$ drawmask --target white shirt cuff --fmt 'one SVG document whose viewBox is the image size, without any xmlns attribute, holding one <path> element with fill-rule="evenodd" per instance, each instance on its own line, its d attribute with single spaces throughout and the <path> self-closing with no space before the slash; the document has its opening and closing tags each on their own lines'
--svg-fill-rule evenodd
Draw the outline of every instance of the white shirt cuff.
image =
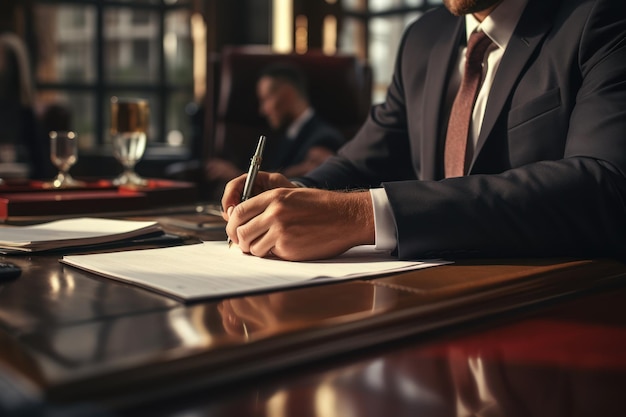
<svg viewBox="0 0 626 417">
<path fill-rule="evenodd" d="M 299 181 L 295 180 L 291 180 L 291 182 L 295 187 L 300 188 L 307 188 L 305 184 Z"/>
<path fill-rule="evenodd" d="M 375 232 L 375 248 L 378 250 L 392 250 L 396 248 L 397 244 L 397 239 L 394 218 L 386 192 L 383 188 L 370 189 L 370 192 L 374 212 Z"/>
</svg>

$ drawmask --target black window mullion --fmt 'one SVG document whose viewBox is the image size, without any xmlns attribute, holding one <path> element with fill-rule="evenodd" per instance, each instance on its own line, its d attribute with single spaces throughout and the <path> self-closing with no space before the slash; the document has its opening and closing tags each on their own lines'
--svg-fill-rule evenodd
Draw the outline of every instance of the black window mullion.
<svg viewBox="0 0 626 417">
<path fill-rule="evenodd" d="M 101 146 L 105 143 L 105 137 L 103 137 L 105 133 L 105 113 L 104 105 L 107 92 L 105 82 L 104 57 L 104 49 L 105 45 L 104 32 L 104 13 L 103 0 L 97 2 L 96 7 L 96 33 L 95 37 L 96 67 L 95 104 L 94 106 L 95 112 L 94 118 L 95 122 L 95 129 L 94 134 L 96 138 L 96 143 Z"/>
<path fill-rule="evenodd" d="M 164 2 L 161 0 L 159 11 L 159 32 L 160 46 L 158 49 L 159 57 L 158 62 L 159 60 L 158 96 L 160 115 L 158 128 L 158 134 L 162 142 L 166 142 L 166 121 L 168 92 L 166 87 L 167 81 L 166 67 L 164 46 L 165 28 L 165 16 L 166 8 Z"/>
</svg>

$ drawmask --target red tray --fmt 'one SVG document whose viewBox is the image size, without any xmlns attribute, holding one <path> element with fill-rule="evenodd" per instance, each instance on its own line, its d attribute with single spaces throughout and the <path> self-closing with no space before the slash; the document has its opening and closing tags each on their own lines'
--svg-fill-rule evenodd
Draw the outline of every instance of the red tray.
<svg viewBox="0 0 626 417">
<path fill-rule="evenodd" d="M 108 191 L 78 191 L 36 192 L 13 193 L 6 195 L 0 195 L 0 218 L 5 219 L 9 217 L 22 216 L 58 215 L 72 214 L 93 213 L 112 211 L 121 211 L 145 209 L 149 206 L 145 195 L 141 193 L 123 193 L 116 190 Z"/>
<path fill-rule="evenodd" d="M 141 210 L 165 206 L 195 203 L 197 199 L 197 189 L 195 184 L 191 183 L 158 179 L 149 179 L 147 185 L 142 187 L 130 186 L 114 187 L 109 180 L 86 181 L 85 187 L 58 190 L 44 187 L 43 182 L 33 181 L 8 182 L 0 186 L 0 220 L 5 220 L 10 217 L 88 214 L 96 213 Z"/>
<path fill-rule="evenodd" d="M 57 192 L 61 190 L 46 186 L 47 182 L 38 180 L 24 180 L 6 179 L 0 186 L 0 194 L 28 192 Z M 64 191 L 108 190 L 116 190 L 117 188 L 110 180 L 102 179 L 95 180 L 85 180 L 85 186 L 73 187 L 70 189 L 64 189 Z"/>
<path fill-rule="evenodd" d="M 196 202 L 198 198 L 198 193 L 196 185 L 192 183 L 159 179 L 149 179 L 147 186 L 119 186 L 120 193 L 133 193 L 140 192 L 146 194 L 148 202 L 151 206 L 157 206 L 183 204 Z"/>
</svg>

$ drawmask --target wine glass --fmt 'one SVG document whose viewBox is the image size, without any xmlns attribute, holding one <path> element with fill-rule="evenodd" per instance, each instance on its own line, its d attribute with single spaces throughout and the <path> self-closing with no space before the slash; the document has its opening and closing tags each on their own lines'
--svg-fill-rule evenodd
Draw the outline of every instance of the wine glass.
<svg viewBox="0 0 626 417">
<path fill-rule="evenodd" d="M 136 98 L 125 98 L 111 97 L 111 121 L 110 130 L 112 137 L 113 154 L 122 165 L 125 171 L 112 181 L 114 185 L 134 185 L 143 186 L 147 184 L 147 180 L 144 179 L 137 174 L 134 169 L 136 164 L 142 157 L 146 148 L 149 113 L 149 104 L 147 100 Z"/>
<path fill-rule="evenodd" d="M 69 169 L 78 161 L 78 148 L 77 143 L 78 139 L 76 133 L 72 131 L 49 131 L 50 145 L 50 157 L 52 162 L 59 171 L 56 177 L 50 182 L 45 184 L 49 188 L 57 188 L 78 187 L 86 185 L 83 181 L 75 180 L 69 173 Z"/>
</svg>

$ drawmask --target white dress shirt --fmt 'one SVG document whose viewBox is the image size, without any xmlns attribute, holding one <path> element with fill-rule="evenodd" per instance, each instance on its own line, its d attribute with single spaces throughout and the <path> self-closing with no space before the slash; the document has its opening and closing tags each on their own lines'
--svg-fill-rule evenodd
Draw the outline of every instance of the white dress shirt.
<svg viewBox="0 0 626 417">
<path fill-rule="evenodd" d="M 497 69 L 519 19 L 526 5 L 527 0 L 505 0 L 480 23 L 472 14 L 465 15 L 466 31 L 467 40 L 474 31 L 484 31 L 493 42 L 485 54 L 483 65 L 483 80 L 473 109 L 472 122 L 469 133 L 471 146 L 475 147 L 479 134 L 486 107 L 489 92 L 494 80 Z M 397 245 L 397 238 L 392 211 L 386 194 L 383 188 L 370 189 L 373 204 L 376 235 L 376 248 L 382 250 L 393 250 Z M 465 56 L 466 46 L 462 46 L 459 51 L 458 68 L 454 73 L 450 81 L 446 97 L 446 104 L 450 109 L 460 85 L 465 63 Z"/>
<path fill-rule="evenodd" d="M 309 106 L 300 116 L 291 123 L 286 132 L 286 137 L 290 140 L 295 140 L 303 126 L 307 122 L 314 116 L 314 110 Z"/>
</svg>

